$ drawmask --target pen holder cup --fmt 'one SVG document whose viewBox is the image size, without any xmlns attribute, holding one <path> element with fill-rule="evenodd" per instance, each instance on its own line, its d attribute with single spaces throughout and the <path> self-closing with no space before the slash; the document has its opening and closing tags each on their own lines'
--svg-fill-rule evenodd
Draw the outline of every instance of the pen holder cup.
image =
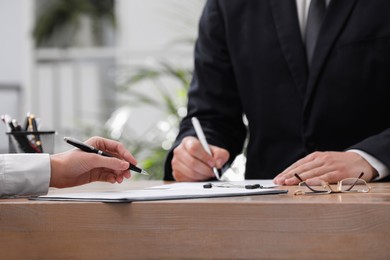
<svg viewBox="0 0 390 260">
<path fill-rule="evenodd" d="M 9 145 L 8 149 L 9 153 L 47 153 L 52 154 L 54 153 L 55 135 L 55 131 L 17 131 L 13 132 L 7 132 Z"/>
</svg>

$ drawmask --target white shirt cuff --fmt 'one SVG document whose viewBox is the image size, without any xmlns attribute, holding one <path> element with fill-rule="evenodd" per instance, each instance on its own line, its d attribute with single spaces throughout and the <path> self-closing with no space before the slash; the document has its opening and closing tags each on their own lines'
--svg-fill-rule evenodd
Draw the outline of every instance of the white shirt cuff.
<svg viewBox="0 0 390 260">
<path fill-rule="evenodd" d="M 353 149 L 352 150 L 348 150 L 348 152 L 353 152 L 358 154 L 364 158 L 377 172 L 379 174 L 371 181 L 377 181 L 382 179 L 390 175 L 390 171 L 388 167 L 376 158 L 373 156 L 361 150 Z"/>
<path fill-rule="evenodd" d="M 50 161 L 50 154 L 2 154 L 0 157 L 0 196 L 18 196 L 41 195 L 46 194 L 48 191 L 50 180 L 50 174 L 51 170 Z"/>
</svg>

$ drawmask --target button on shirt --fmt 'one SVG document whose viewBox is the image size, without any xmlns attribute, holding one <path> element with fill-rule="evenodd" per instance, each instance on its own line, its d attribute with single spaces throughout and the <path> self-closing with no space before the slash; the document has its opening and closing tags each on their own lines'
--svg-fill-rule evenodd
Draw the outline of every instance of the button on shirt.
<svg viewBox="0 0 390 260">
<path fill-rule="evenodd" d="M 0 197 L 18 196 L 37 195 L 42 195 L 47 193 L 48 191 L 50 179 L 50 154 L 0 154 Z"/>
</svg>

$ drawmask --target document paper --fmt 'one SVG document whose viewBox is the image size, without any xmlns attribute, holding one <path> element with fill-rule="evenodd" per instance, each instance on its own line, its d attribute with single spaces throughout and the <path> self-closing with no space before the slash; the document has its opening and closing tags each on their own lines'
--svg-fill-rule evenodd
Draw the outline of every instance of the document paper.
<svg viewBox="0 0 390 260">
<path fill-rule="evenodd" d="M 75 201 L 90 201 L 113 202 L 151 201 L 160 200 L 187 199 L 204 198 L 223 197 L 242 196 L 287 193 L 287 190 L 280 190 L 271 182 L 267 180 L 249 180 L 251 181 L 230 182 L 183 182 L 154 186 L 142 189 L 133 190 L 117 191 L 89 192 L 83 193 L 61 194 L 56 194 L 40 196 L 32 199 L 37 200 Z M 249 184 L 260 184 L 266 188 L 246 189 L 244 186 Z M 204 188 L 202 185 L 210 183 L 214 185 L 212 188 Z M 230 185 L 230 187 L 221 187 L 221 185 Z"/>
</svg>

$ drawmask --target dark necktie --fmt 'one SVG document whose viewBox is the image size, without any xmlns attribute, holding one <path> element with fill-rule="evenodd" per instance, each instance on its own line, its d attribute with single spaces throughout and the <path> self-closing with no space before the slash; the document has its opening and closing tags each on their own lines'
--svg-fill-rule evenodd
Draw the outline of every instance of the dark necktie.
<svg viewBox="0 0 390 260">
<path fill-rule="evenodd" d="M 306 49 L 308 64 L 310 66 L 315 47 L 320 29 L 325 15 L 326 9 L 326 5 L 325 0 L 311 0 L 309 8 L 306 26 L 305 41 Z"/>
</svg>

